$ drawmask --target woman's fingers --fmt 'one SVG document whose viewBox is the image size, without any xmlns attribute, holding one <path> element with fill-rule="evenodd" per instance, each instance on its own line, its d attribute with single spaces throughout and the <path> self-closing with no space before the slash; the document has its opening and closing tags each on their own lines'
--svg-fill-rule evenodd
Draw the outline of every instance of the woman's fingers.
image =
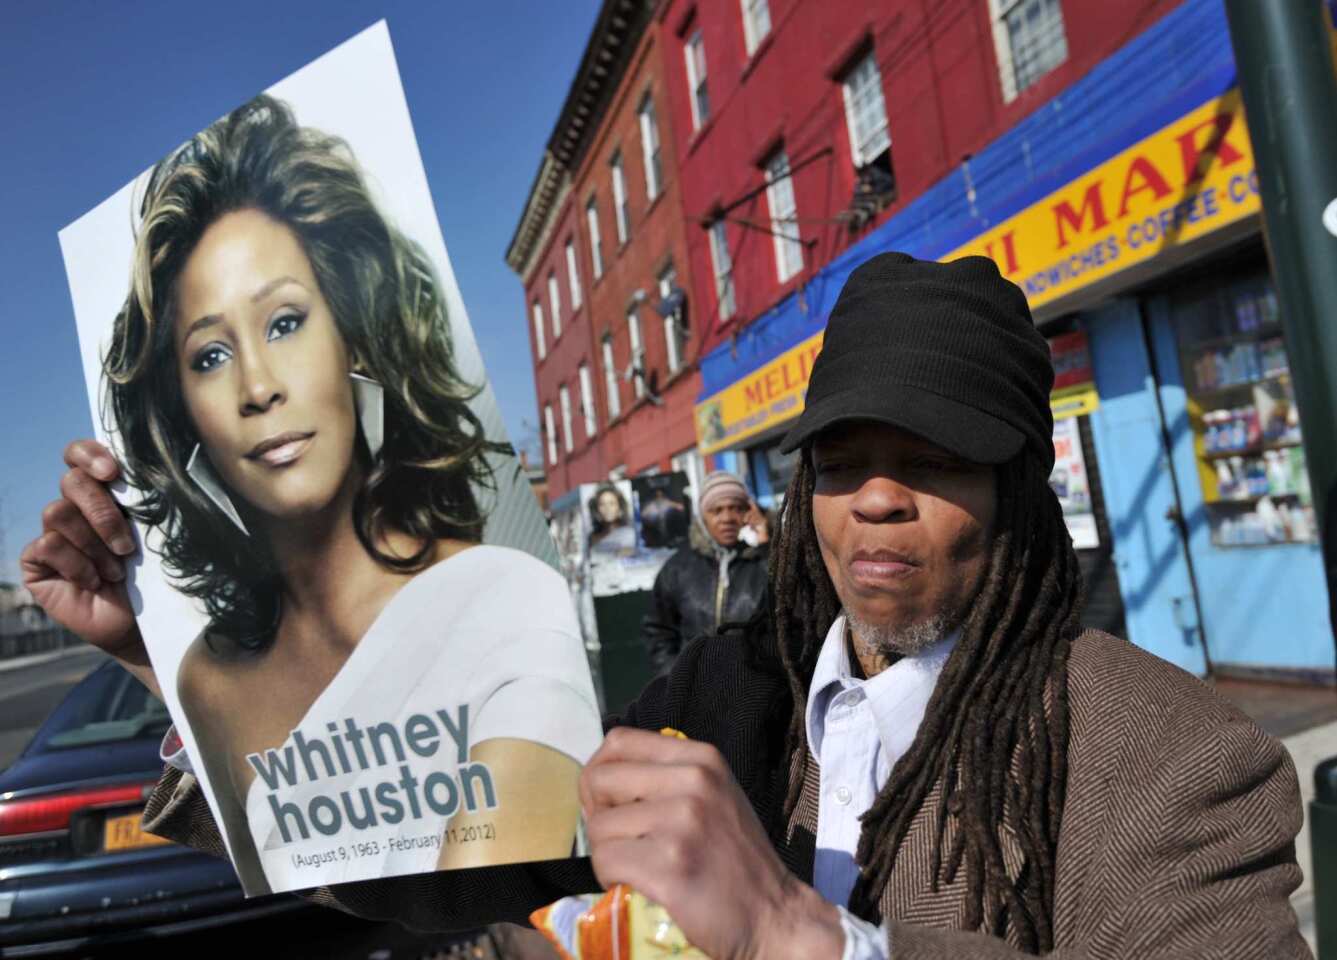
<svg viewBox="0 0 1337 960">
<path fill-rule="evenodd" d="M 73 469 L 83 469 L 103 483 L 111 482 L 120 476 L 119 465 L 106 447 L 94 440 L 86 439 L 72 442 L 64 450 L 64 462 Z"/>
<path fill-rule="evenodd" d="M 102 579 L 111 582 L 119 582 L 125 578 L 123 561 L 111 551 L 74 503 L 67 499 L 60 499 L 49 504 L 44 510 L 42 516 L 44 530 L 60 534 L 92 561 Z"/>
<path fill-rule="evenodd" d="M 101 588 L 103 582 L 93 561 L 74 545 L 58 532 L 48 531 L 30 545 L 23 559 L 28 566 L 49 569 L 62 579 L 95 593 Z"/>
<path fill-rule="evenodd" d="M 75 506 L 103 543 L 114 553 L 120 556 L 126 556 L 134 552 L 135 547 L 128 522 L 103 482 L 88 473 L 85 469 L 77 467 L 67 472 L 62 478 L 60 484 L 62 495 Z"/>
</svg>

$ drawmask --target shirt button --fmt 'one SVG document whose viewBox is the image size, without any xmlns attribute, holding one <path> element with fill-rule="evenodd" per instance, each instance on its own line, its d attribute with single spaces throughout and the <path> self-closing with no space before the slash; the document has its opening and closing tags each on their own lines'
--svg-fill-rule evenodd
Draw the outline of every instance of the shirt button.
<svg viewBox="0 0 1337 960">
<path fill-rule="evenodd" d="M 838 804 L 843 805 L 848 805 L 852 798 L 852 792 L 846 787 L 842 786 L 835 789 L 834 796 Z"/>
</svg>

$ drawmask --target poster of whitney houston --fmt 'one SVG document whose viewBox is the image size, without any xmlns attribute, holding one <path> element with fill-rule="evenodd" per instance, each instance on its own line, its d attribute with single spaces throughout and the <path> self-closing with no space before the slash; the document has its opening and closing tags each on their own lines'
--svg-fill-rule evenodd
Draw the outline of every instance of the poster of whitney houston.
<svg viewBox="0 0 1337 960">
<path fill-rule="evenodd" d="M 577 776 L 602 737 L 597 703 L 574 609 L 541 513 L 507 439 L 442 239 L 386 27 L 382 21 L 213 122 L 60 233 L 94 424 L 121 462 L 125 483 L 115 491 L 134 521 L 140 548 L 132 569 L 130 598 L 183 748 L 165 759 L 200 779 L 248 895 L 407 873 L 567 857 L 582 851 Z"/>
</svg>

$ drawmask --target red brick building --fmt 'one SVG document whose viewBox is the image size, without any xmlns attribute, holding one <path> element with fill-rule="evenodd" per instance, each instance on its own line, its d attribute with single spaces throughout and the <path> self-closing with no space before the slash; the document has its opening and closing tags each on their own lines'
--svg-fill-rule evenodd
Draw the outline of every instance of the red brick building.
<svg viewBox="0 0 1337 960">
<path fill-rule="evenodd" d="M 609 0 L 604 5 L 551 138 L 506 259 L 524 283 L 545 463 L 553 499 L 583 482 L 678 468 L 700 474 L 692 409 L 701 388 L 696 364 L 701 338 L 693 323 L 684 221 L 674 158 L 678 153 L 668 114 L 661 34 L 650 0 Z"/>
</svg>

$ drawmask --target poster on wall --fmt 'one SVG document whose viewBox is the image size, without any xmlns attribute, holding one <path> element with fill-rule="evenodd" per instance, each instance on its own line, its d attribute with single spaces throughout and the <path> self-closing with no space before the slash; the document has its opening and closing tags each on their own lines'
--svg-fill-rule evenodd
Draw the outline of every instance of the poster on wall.
<svg viewBox="0 0 1337 960">
<path fill-rule="evenodd" d="M 247 896 L 433 870 L 569 857 L 580 853 L 579 770 L 601 741 L 600 717 L 576 614 L 548 530 L 503 428 L 435 215 L 385 22 L 378 23 L 210 125 L 60 233 L 97 437 L 117 453 L 127 482 L 117 493 L 133 518 L 141 548 L 130 571 L 133 609 L 184 749 L 167 760 L 198 777 Z"/>
<path fill-rule="evenodd" d="M 647 550 L 671 552 L 687 544 L 692 508 L 688 493 L 689 480 L 685 472 L 636 477 L 632 482 L 641 545 Z"/>
<path fill-rule="evenodd" d="M 1097 548 L 1100 543 L 1080 436 L 1079 421 L 1075 416 L 1054 421 L 1053 436 L 1055 463 L 1048 482 L 1061 503 L 1065 521 L 1075 548 L 1080 549 Z"/>
</svg>

